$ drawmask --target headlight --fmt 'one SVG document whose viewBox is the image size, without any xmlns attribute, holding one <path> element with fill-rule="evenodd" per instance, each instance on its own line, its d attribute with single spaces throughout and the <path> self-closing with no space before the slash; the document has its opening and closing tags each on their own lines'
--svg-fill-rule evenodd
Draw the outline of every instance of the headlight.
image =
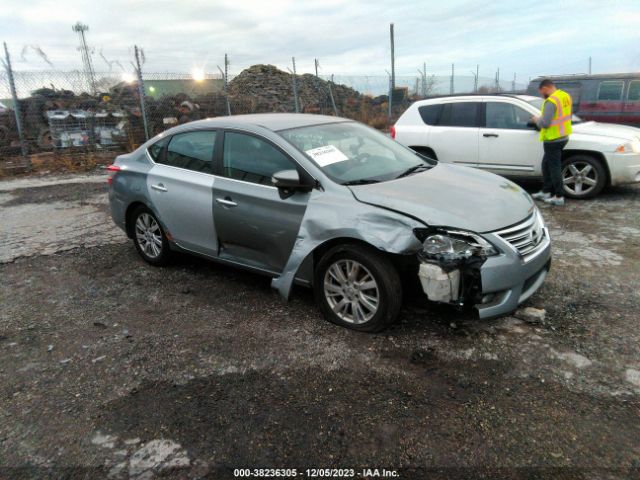
<svg viewBox="0 0 640 480">
<path fill-rule="evenodd" d="M 470 257 L 474 255 L 487 256 L 497 255 L 499 253 L 494 246 L 480 236 L 469 232 L 443 229 L 421 236 L 424 238 L 422 254 L 426 257 L 440 259 L 461 259 Z"/>
</svg>

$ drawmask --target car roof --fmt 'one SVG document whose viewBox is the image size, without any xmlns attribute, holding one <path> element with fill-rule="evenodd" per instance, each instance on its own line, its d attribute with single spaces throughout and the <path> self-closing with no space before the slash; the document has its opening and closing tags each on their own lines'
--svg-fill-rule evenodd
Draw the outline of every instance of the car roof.
<svg viewBox="0 0 640 480">
<path fill-rule="evenodd" d="M 433 96 L 425 99 L 414 102 L 414 105 L 420 106 L 429 104 L 435 100 L 471 100 L 476 99 L 481 100 L 485 98 L 512 98 L 524 101 L 527 101 L 531 99 L 538 98 L 533 96 L 510 93 L 471 93 L 467 94 L 454 94 Z"/>
<path fill-rule="evenodd" d="M 347 122 L 351 120 L 340 117 L 324 115 L 291 113 L 263 113 L 261 114 L 247 114 L 210 118 L 194 121 L 187 124 L 191 127 L 218 127 L 241 126 L 260 126 L 273 131 L 277 131 L 289 129 L 330 123 L 343 122 Z"/>
<path fill-rule="evenodd" d="M 620 73 L 598 74 L 575 74 L 555 75 L 539 76 L 530 80 L 530 84 L 538 82 L 544 79 L 550 79 L 554 81 L 587 80 L 606 80 L 610 79 L 614 80 L 627 79 L 636 79 L 640 78 L 640 73 L 634 72 L 628 73 Z"/>
</svg>

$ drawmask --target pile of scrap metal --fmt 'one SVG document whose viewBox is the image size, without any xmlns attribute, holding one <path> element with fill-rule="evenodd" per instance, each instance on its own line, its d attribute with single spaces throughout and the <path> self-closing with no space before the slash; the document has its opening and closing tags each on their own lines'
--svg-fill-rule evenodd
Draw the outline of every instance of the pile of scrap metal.
<svg viewBox="0 0 640 480">
<path fill-rule="evenodd" d="M 253 99 L 253 112 L 259 113 L 270 112 L 293 112 L 295 108 L 295 102 L 293 90 L 293 79 L 291 74 L 283 71 L 272 65 L 258 64 L 244 70 L 229 83 L 228 90 L 230 97 L 247 96 Z M 310 74 L 296 75 L 296 87 L 299 103 L 299 111 L 309 113 L 329 113 L 333 108 L 331 96 L 339 111 L 350 105 L 356 105 L 363 96 L 358 91 L 346 86 L 327 81 Z"/>
</svg>

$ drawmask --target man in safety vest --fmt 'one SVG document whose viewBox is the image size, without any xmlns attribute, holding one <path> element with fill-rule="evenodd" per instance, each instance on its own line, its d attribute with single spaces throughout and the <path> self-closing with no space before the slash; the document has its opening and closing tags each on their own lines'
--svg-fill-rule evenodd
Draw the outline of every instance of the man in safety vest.
<svg viewBox="0 0 640 480">
<path fill-rule="evenodd" d="M 546 203 L 553 205 L 565 205 L 562 174 L 562 150 L 567 145 L 569 137 L 572 131 L 572 100 L 569 94 L 555 87 L 554 83 L 548 79 L 543 79 L 539 85 L 539 91 L 545 100 L 543 104 L 541 117 L 535 116 L 532 119 L 540 129 L 539 139 L 543 142 L 544 154 L 542 161 L 543 187 L 541 191 L 532 195 L 534 199 L 542 200 Z"/>
</svg>

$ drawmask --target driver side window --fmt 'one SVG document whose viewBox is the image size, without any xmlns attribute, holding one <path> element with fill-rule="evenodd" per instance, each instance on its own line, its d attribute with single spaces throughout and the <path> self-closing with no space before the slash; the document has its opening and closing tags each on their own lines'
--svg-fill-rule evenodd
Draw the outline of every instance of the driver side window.
<svg viewBox="0 0 640 480">
<path fill-rule="evenodd" d="M 271 144 L 255 136 L 234 132 L 226 132 L 224 138 L 223 161 L 223 176 L 230 178 L 260 184 L 272 186 L 271 178 L 274 173 L 284 170 L 297 169 L 297 165 L 287 156 Z"/>
<path fill-rule="evenodd" d="M 486 128 L 509 129 L 528 129 L 527 124 L 531 118 L 532 114 L 521 108 L 511 104 L 502 102 L 487 102 L 486 107 Z"/>
</svg>

